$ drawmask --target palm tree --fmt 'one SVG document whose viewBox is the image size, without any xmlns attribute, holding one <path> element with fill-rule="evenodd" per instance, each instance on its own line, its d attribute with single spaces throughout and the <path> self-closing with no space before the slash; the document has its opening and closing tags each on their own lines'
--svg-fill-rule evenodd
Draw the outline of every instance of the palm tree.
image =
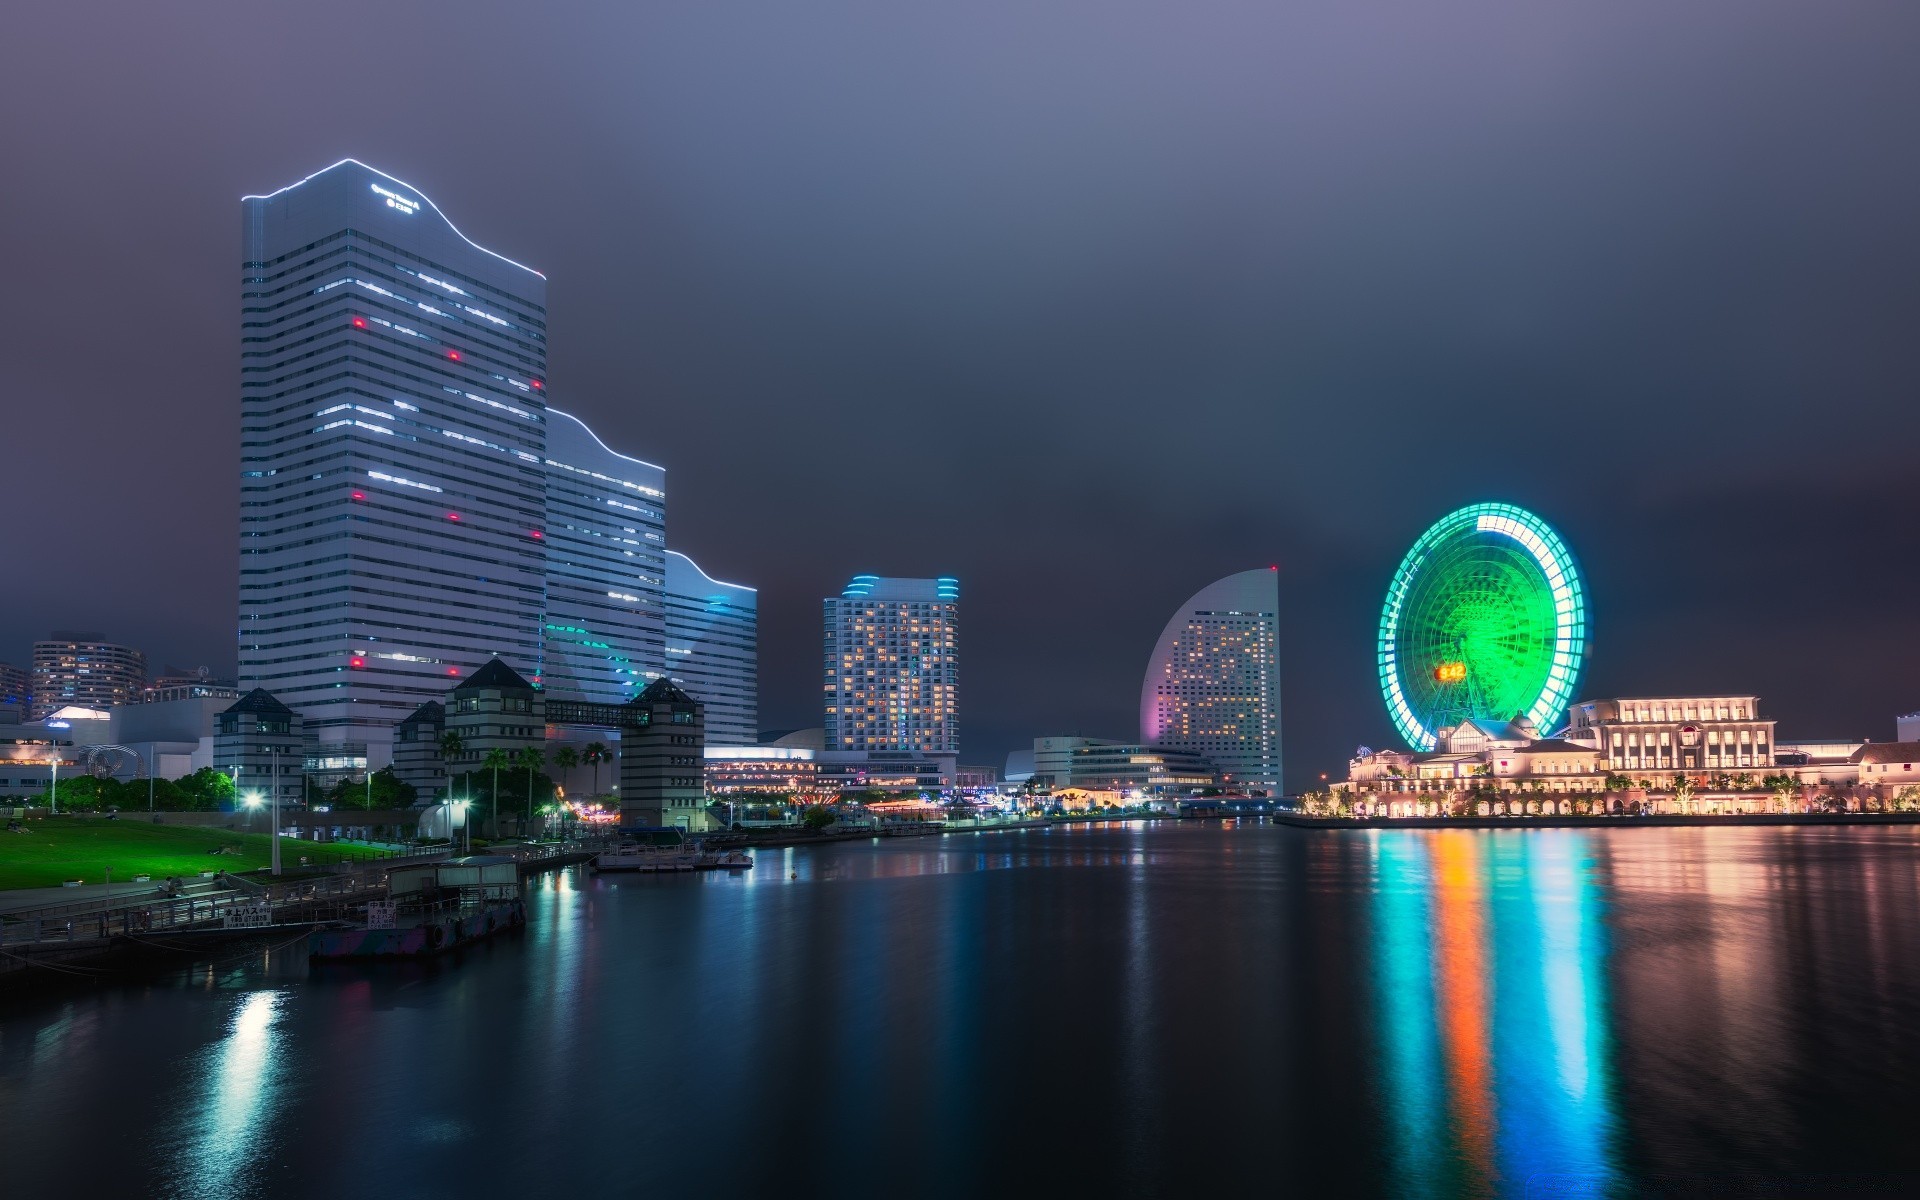
<svg viewBox="0 0 1920 1200">
<path fill-rule="evenodd" d="M 545 753 L 540 747 L 527 746 L 521 749 L 516 756 L 516 765 L 526 770 L 528 777 L 527 826 L 531 830 L 533 815 L 533 793 L 536 774 L 545 762 Z"/>
<path fill-rule="evenodd" d="M 605 743 L 596 741 L 587 745 L 582 753 L 582 761 L 594 767 L 594 791 L 596 798 L 600 793 L 600 765 L 612 759 L 612 753 Z"/>
<path fill-rule="evenodd" d="M 564 745 L 554 755 L 554 763 L 556 767 L 562 774 L 563 785 L 568 773 L 580 763 L 580 755 L 572 745 Z"/>
<path fill-rule="evenodd" d="M 498 775 L 501 769 L 509 769 L 512 764 L 508 754 L 504 749 L 497 747 L 488 751 L 482 763 L 483 769 L 489 769 L 492 773 L 492 788 L 490 794 L 490 816 L 495 822 L 495 831 L 497 835 L 498 794 Z"/>
<path fill-rule="evenodd" d="M 464 755 L 465 747 L 464 739 L 459 732 L 450 729 L 443 732 L 439 739 L 439 748 L 444 764 L 450 764 Z M 452 770 L 448 770 L 448 782 L 449 800 L 451 797 Z"/>
</svg>

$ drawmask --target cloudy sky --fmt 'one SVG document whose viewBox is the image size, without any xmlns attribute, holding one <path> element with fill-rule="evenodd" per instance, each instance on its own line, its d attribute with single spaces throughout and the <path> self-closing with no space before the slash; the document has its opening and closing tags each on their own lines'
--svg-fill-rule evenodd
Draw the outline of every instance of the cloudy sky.
<svg viewBox="0 0 1920 1200">
<path fill-rule="evenodd" d="M 0 298 L 7 506 L 0 524 L 0 660 L 52 627 L 97 628 L 172 663 L 234 667 L 240 194 L 274 189 L 350 154 L 415 184 L 472 237 L 549 274 L 552 397 L 618 446 L 669 466 L 669 540 L 716 575 L 761 588 L 764 727 L 819 723 L 819 601 L 857 571 L 963 579 L 963 758 L 990 763 L 1037 733 L 1132 736 L 1143 660 L 1173 607 L 1215 576 L 1276 562 L 1283 572 L 1286 760 L 1296 788 L 1390 734 L 1371 659 L 1378 602 L 1405 546 L 1449 507 L 1480 498 L 1521 502 L 1557 524 L 1590 573 L 1595 648 L 1586 693 L 1753 692 L 1793 736 L 1892 737 L 1894 713 L 1920 708 L 1920 505 L 1914 482 L 1920 370 L 1920 7 L 1890 3 L 1126 3 L 367 4 L 35 5 L 10 13 L 0 51 L 0 230 L 9 276 Z"/>
</svg>

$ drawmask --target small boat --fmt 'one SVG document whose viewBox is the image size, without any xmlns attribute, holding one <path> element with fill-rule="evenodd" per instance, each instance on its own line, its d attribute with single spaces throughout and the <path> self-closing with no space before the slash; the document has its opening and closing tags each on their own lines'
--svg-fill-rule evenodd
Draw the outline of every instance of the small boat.
<svg viewBox="0 0 1920 1200">
<path fill-rule="evenodd" d="M 700 856 L 697 852 L 683 848 L 656 848 L 637 847 L 604 852 L 594 858 L 593 863 L 595 872 L 683 872 L 698 869 Z"/>
<path fill-rule="evenodd" d="M 731 850 L 720 852 L 711 852 L 702 855 L 701 869 L 735 870 L 752 868 L 754 864 L 752 857 L 738 850 Z"/>
</svg>

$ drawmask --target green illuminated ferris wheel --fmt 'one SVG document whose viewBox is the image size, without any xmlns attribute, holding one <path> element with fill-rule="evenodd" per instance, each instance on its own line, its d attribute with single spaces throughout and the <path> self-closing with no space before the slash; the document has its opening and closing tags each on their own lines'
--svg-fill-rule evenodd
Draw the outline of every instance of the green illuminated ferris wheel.
<svg viewBox="0 0 1920 1200">
<path fill-rule="evenodd" d="M 1532 513 L 1515 506 L 1489 503 L 1465 506 L 1440 519 L 1419 538 L 1396 570 L 1383 607 L 1379 629 L 1378 667 L 1385 703 L 1398 730 L 1414 750 L 1433 750 L 1439 730 L 1474 718 L 1503 722 L 1525 717 L 1544 735 L 1552 731 L 1570 703 L 1587 651 L 1585 588 L 1573 556 L 1553 529 Z"/>
</svg>

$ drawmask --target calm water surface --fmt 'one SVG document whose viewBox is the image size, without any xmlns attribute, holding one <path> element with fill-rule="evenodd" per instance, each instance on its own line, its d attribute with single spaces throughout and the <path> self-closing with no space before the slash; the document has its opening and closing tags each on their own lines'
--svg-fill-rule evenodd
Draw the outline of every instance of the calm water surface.
<svg viewBox="0 0 1920 1200">
<path fill-rule="evenodd" d="M 1320 832 L 1189 822 L 1012 832 L 766 852 L 748 875 L 656 879 L 564 873 L 537 882 L 528 931 L 427 967 L 316 969 L 292 951 L 128 986 L 17 1003 L 0 1014 L 0 1193 L 211 1196 L 758 1195 L 1203 1194 L 1229 1190 L 1306 1196 L 1810 1195 L 1845 1186 L 1920 1195 L 1920 1102 L 1920 833 L 1898 828 Z"/>
</svg>

